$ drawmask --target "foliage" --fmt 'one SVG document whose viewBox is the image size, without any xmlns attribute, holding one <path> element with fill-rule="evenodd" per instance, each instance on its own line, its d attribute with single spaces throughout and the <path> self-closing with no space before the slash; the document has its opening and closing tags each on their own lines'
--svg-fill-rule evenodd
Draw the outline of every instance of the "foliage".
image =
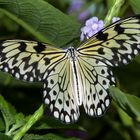
<svg viewBox="0 0 140 140">
<path fill-rule="evenodd" d="M 121 90 L 121 92 L 118 88 L 112 87 L 110 89 L 110 93 L 114 101 L 105 116 L 97 119 L 86 116 L 82 111 L 80 119 L 77 123 L 66 125 L 46 115 L 46 111 L 43 117 L 34 124 L 30 125 L 30 128 L 22 138 L 24 140 L 59 140 L 67 139 L 65 140 L 91 139 L 110 140 L 108 139 L 133 140 L 140 140 L 140 130 L 139 126 L 140 120 L 140 98 L 139 100 L 140 92 L 140 57 L 138 56 L 132 63 L 126 66 L 118 68 L 114 68 L 114 72 L 117 79 L 117 85 Z M 30 40 L 37 40 L 53 44 L 58 47 L 63 47 L 71 43 L 76 45 L 79 44 L 80 28 L 84 22 L 77 19 L 79 13 L 86 11 L 92 4 L 92 12 L 90 11 L 87 17 L 96 16 L 100 18 L 105 19 L 107 13 L 114 5 L 115 0 L 98 1 L 98 0 L 91 1 L 85 0 L 83 6 L 80 11 L 69 15 L 67 10 L 70 4 L 70 0 L 65 1 L 61 0 L 47 0 L 49 1 L 41 0 L 0 0 L 0 39 L 5 39 L 18 38 Z M 7 74 L 3 73 L 0 73 L 0 123 L 0 139 L 5 140 L 11 140 L 16 135 L 26 124 L 30 122 L 34 115 L 30 116 L 42 103 L 42 93 L 41 89 L 42 85 L 39 83 L 28 83 L 16 80 Z M 140 12 L 140 0 L 128 0 L 124 4 L 116 15 L 118 15 L 122 17 L 129 14 L 133 15 Z M 112 16 L 112 11 L 108 17 Z"/>
</svg>

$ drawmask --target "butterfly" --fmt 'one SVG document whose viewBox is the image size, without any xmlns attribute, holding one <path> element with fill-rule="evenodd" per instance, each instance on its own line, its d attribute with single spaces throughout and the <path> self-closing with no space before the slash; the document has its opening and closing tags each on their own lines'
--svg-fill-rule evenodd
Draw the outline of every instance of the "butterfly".
<svg viewBox="0 0 140 140">
<path fill-rule="evenodd" d="M 48 44 L 43 43 L 39 42 L 22 40 L 5 40 L 0 42 L 0 70 L 9 73 L 14 77 L 18 79 L 27 81 L 36 82 L 43 82 L 43 96 L 44 102 L 49 108 L 52 115 L 56 118 L 66 123 L 71 123 L 77 121 L 80 115 L 79 107 L 83 106 L 86 114 L 90 115 L 88 116 L 98 117 L 104 114 L 111 103 L 111 99 L 109 95 L 109 86 L 115 86 L 115 78 L 112 71 L 111 67 L 121 66 L 130 62 L 140 51 L 140 16 L 135 16 L 127 18 L 118 21 L 108 26 L 97 33 L 92 37 L 83 43 L 77 48 L 71 47 L 64 49 L 60 49 Z"/>
</svg>

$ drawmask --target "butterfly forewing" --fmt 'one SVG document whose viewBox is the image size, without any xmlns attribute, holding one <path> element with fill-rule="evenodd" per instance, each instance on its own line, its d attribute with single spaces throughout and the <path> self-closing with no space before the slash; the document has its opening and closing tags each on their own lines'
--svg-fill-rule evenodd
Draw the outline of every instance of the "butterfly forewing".
<svg viewBox="0 0 140 140">
<path fill-rule="evenodd" d="M 90 56 L 94 56 L 95 58 L 100 60 L 108 65 L 113 66 L 119 66 L 125 64 L 126 64 L 140 52 L 140 16 L 135 16 L 129 18 L 120 20 L 98 32 L 98 33 L 81 45 L 77 50 L 82 54 L 84 54 Z"/>
<path fill-rule="evenodd" d="M 5 41 L 1 41 L 0 52 L 0 69 L 11 74 L 15 77 L 22 80 L 31 81 L 42 81 L 44 76 L 44 74 L 48 73 L 50 66 L 53 66 L 57 61 L 65 56 L 65 52 L 59 49 L 51 47 L 50 45 L 45 44 L 31 41 L 19 40 L 7 40 Z"/>
</svg>

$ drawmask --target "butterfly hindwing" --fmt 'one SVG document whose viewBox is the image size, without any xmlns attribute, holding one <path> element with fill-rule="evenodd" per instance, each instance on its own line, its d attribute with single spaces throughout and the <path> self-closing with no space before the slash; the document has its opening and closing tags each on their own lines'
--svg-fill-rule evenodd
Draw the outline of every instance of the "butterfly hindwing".
<svg viewBox="0 0 140 140">
<path fill-rule="evenodd" d="M 107 109 L 110 104 L 111 100 L 110 98 L 108 89 L 110 85 L 115 85 L 115 79 L 111 70 L 109 66 L 108 68 L 107 65 L 102 62 L 97 60 L 92 57 L 84 56 L 79 56 L 78 60 L 80 72 L 84 80 L 84 88 L 85 90 L 83 96 L 83 105 L 87 114 L 91 116 L 96 117 L 103 115 Z"/>
<path fill-rule="evenodd" d="M 72 79 L 72 73 L 70 65 L 70 61 L 66 58 L 57 63 L 52 69 L 49 74 L 45 77 L 44 78 L 44 101 L 50 109 L 51 114 L 56 118 L 66 123 L 69 123 L 77 121 L 79 117 L 79 108 L 75 99 L 75 96 L 73 88 L 74 86 L 71 79 Z"/>
<path fill-rule="evenodd" d="M 120 66 L 129 62 L 140 52 L 140 16 L 133 16 L 135 17 L 131 17 L 124 19 L 120 20 L 105 28 L 100 31 L 95 35 L 88 40 L 79 47 L 78 50 L 81 54 L 84 54 L 90 56 L 94 56 L 96 60 L 97 59 L 98 59 L 104 62 L 108 65 L 113 66 Z"/>
</svg>

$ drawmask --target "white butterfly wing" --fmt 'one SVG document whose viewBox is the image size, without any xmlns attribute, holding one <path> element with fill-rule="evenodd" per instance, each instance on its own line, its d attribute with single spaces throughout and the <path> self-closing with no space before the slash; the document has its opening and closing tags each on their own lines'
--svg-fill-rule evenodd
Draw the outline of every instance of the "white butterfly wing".
<svg viewBox="0 0 140 140">
<path fill-rule="evenodd" d="M 39 81 L 44 82 L 44 97 L 45 105 L 46 103 L 48 108 L 49 107 L 51 112 L 54 117 L 59 119 L 63 121 L 64 122 L 68 123 L 76 121 L 79 117 L 79 108 L 75 100 L 74 92 L 73 88 L 74 86 L 72 81 L 72 77 L 70 63 L 65 50 L 58 49 L 51 46 L 50 45 L 38 42 L 22 40 L 7 40 L 5 41 L 1 41 L 0 50 L 0 70 L 7 72 L 11 74 L 16 78 L 22 80 L 31 81 L 31 82 L 35 81 Z"/>
<path fill-rule="evenodd" d="M 68 58 L 67 57 L 60 60 L 59 61 L 59 62 L 55 64 L 56 65 L 50 68 L 52 69 L 50 72 L 45 78 L 44 76 L 44 100 L 47 105 L 50 109 L 51 114 L 56 118 L 66 123 L 69 123 L 77 121 L 79 117 L 79 107 L 75 99 L 74 87 L 72 79 L 72 72 L 70 62 Z"/>
<path fill-rule="evenodd" d="M 103 115 L 109 106 L 111 101 L 108 89 L 110 85 L 115 85 L 115 79 L 111 70 L 106 64 L 93 58 L 94 57 L 83 56 L 79 56 L 78 61 L 78 66 L 80 73 L 84 80 L 84 88 L 85 90 L 83 96 L 83 105 L 86 113 L 91 116 L 96 117 Z"/>
<path fill-rule="evenodd" d="M 0 50 L 0 70 L 7 72 L 11 74 L 18 79 L 22 80 L 31 81 L 42 81 L 43 79 L 44 74 L 47 74 L 49 70 L 50 66 L 51 66 L 57 61 L 65 56 L 65 51 L 53 47 L 47 44 L 42 43 L 38 42 L 22 40 L 8 40 L 4 41 L 1 41 Z"/>
<path fill-rule="evenodd" d="M 130 62 L 135 56 L 139 54 L 140 50 L 140 15 L 131 17 L 123 19 L 122 19 L 103 29 L 96 34 L 84 43 L 77 49 L 79 53 L 90 56 L 94 56 L 94 58 L 98 59 L 110 66 L 121 66 Z"/>
</svg>

